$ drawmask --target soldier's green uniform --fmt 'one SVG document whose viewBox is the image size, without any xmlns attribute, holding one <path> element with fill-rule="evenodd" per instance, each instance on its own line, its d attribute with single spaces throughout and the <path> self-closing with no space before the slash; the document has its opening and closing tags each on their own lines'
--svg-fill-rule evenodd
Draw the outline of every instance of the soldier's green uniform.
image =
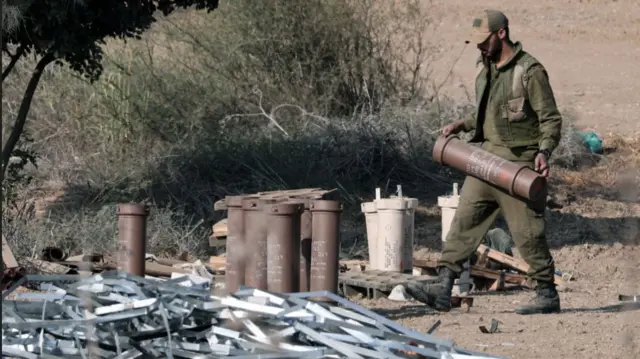
<svg viewBox="0 0 640 359">
<path fill-rule="evenodd" d="M 479 142 L 483 149 L 513 162 L 524 163 L 533 168 L 536 155 L 543 149 L 550 153 L 556 148 L 561 136 L 561 118 L 545 69 L 540 62 L 523 50 L 521 44 L 516 42 L 513 56 L 501 66 L 478 59 L 477 64 L 476 91 L 477 111 L 464 122 L 464 131 L 475 130 L 475 135 L 470 142 Z M 430 288 L 413 284 L 408 291 L 418 299 L 446 312 L 450 307 L 450 288 L 462 269 L 461 264 L 474 253 L 501 210 L 506 220 L 515 243 L 522 257 L 530 266 L 529 276 L 538 282 L 538 295 L 535 304 L 516 309 L 519 314 L 558 311 L 560 307 L 557 292 L 554 285 L 554 263 L 546 241 L 544 216 L 546 197 L 534 203 L 516 198 L 499 189 L 468 175 L 463 185 L 459 203 L 440 259 L 441 275 L 444 285 Z M 484 26 L 487 32 L 494 32 L 509 25 L 506 17 L 499 11 L 488 11 L 474 21 L 474 26 Z"/>
</svg>

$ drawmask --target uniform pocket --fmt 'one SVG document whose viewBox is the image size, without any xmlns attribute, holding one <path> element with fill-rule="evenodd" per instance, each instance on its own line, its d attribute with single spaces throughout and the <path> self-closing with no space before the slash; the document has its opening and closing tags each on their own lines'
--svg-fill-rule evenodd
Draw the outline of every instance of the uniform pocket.
<svg viewBox="0 0 640 359">
<path fill-rule="evenodd" d="M 525 101 L 525 97 L 520 97 L 508 101 L 506 108 L 507 112 L 507 117 L 510 122 L 518 122 L 527 118 L 526 113 L 524 110 Z"/>
</svg>

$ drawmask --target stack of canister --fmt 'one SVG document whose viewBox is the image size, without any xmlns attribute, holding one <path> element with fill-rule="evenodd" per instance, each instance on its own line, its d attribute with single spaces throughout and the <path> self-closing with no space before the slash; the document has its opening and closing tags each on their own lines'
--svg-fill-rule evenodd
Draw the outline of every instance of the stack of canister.
<svg viewBox="0 0 640 359">
<path fill-rule="evenodd" d="M 225 283 L 228 292 L 233 293 L 242 285 L 258 289 L 282 293 L 316 291 L 329 291 L 337 294 L 338 289 L 341 203 L 337 200 L 318 199 L 293 196 L 277 198 L 262 198 L 258 195 L 226 196 L 225 201 L 228 209 L 227 222 L 228 232 Z"/>
</svg>

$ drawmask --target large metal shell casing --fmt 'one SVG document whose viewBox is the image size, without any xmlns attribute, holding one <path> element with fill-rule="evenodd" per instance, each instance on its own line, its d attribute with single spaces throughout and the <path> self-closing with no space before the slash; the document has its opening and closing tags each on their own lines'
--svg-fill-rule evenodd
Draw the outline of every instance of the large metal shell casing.
<svg viewBox="0 0 640 359">
<path fill-rule="evenodd" d="M 278 203 L 265 206 L 264 211 L 267 216 L 267 274 L 268 290 L 272 292 L 283 293 L 287 293 L 298 292 L 299 284 L 300 266 L 300 216 L 304 209 L 304 205 L 300 203 Z"/>
<path fill-rule="evenodd" d="M 227 196 L 225 200 L 228 212 L 227 217 L 227 228 L 228 232 L 227 236 L 226 247 L 225 280 L 225 285 L 226 289 L 229 293 L 233 293 L 237 291 L 239 287 L 245 283 L 245 272 L 244 267 L 246 262 L 246 258 L 249 252 L 246 249 L 244 235 L 244 211 L 242 208 L 242 201 L 247 197 L 243 196 Z"/>
<path fill-rule="evenodd" d="M 268 286 L 267 277 L 267 223 L 264 211 L 265 206 L 276 202 L 275 200 L 269 199 L 246 198 L 242 200 L 242 208 L 244 212 L 244 222 L 245 230 L 244 235 L 245 243 L 245 247 L 248 252 L 245 263 L 245 285 L 256 289 L 267 290 Z"/>
<path fill-rule="evenodd" d="M 146 239 L 146 230 L 147 218 L 149 214 L 149 207 L 143 204 L 127 203 L 127 204 L 117 204 L 118 228 L 119 245 L 118 262 L 118 267 L 131 274 L 144 277 L 145 273 Z"/>
<path fill-rule="evenodd" d="M 311 258 L 312 228 L 312 217 L 310 209 L 310 205 L 313 199 L 307 198 L 292 198 L 288 203 L 299 203 L 304 206 L 304 210 L 301 215 L 300 220 L 300 260 L 299 291 L 302 292 L 309 292 L 309 285 Z"/>
<path fill-rule="evenodd" d="M 547 184 L 546 179 L 525 164 L 518 164 L 504 159 L 492 154 L 485 150 L 466 143 L 455 136 L 445 137 L 441 136 L 436 142 L 433 149 L 433 157 L 436 162 L 453 167 L 467 174 L 496 186 L 506 191 L 511 195 L 520 197 L 535 202 L 547 194 Z"/>
<path fill-rule="evenodd" d="M 310 291 L 326 291 L 337 293 L 338 287 L 339 265 L 340 233 L 340 217 L 342 210 L 342 206 L 339 201 L 327 200 L 316 200 L 311 203 L 312 223 L 312 247 L 310 277 Z"/>
</svg>

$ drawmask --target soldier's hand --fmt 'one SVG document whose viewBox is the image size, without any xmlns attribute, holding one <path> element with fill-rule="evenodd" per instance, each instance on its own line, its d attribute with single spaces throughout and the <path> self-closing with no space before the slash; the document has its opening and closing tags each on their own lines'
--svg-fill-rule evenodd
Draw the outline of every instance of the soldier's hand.
<svg viewBox="0 0 640 359">
<path fill-rule="evenodd" d="M 442 134 L 446 137 L 455 134 L 459 132 L 463 129 L 464 123 L 462 120 L 458 120 L 446 126 L 442 129 Z"/>
<path fill-rule="evenodd" d="M 541 174 L 542 177 L 548 177 L 549 173 L 549 169 L 548 160 L 545 154 L 541 153 L 539 153 L 535 158 L 535 171 Z"/>
</svg>

